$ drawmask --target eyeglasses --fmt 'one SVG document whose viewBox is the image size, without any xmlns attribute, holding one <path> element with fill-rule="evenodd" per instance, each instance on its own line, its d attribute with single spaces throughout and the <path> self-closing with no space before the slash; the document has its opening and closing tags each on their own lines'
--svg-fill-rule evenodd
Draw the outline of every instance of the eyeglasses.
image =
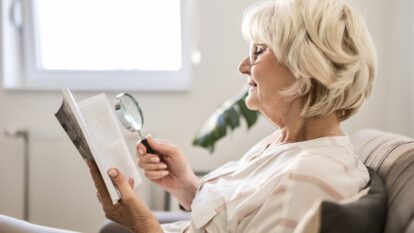
<svg viewBox="0 0 414 233">
<path fill-rule="evenodd" d="M 249 59 L 250 65 L 254 65 L 259 55 L 263 53 L 267 48 L 268 47 L 264 44 L 256 43 L 250 43 L 249 55 Z"/>
</svg>

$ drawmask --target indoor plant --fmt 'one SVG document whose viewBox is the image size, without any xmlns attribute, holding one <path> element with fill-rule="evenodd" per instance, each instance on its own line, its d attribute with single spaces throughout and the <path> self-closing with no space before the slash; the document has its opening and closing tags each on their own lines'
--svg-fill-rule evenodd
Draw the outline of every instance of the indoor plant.
<svg viewBox="0 0 414 233">
<path fill-rule="evenodd" d="M 226 136 L 229 131 L 232 131 L 240 126 L 241 118 L 245 120 L 248 130 L 256 123 L 260 112 L 249 110 L 246 106 L 245 99 L 249 93 L 244 89 L 244 90 L 232 98 L 226 101 L 208 118 L 200 129 L 196 134 L 193 140 L 193 145 L 200 146 L 207 149 L 212 153 L 215 148 L 215 143 L 222 138 Z"/>
</svg>

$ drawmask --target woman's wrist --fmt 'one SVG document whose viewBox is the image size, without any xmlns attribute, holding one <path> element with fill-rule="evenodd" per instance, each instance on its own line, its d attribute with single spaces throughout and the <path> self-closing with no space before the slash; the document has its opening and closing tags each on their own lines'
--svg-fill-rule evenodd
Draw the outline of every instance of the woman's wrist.
<svg viewBox="0 0 414 233">
<path fill-rule="evenodd" d="M 136 205 L 136 210 L 140 210 L 133 215 L 135 215 L 134 220 L 128 228 L 133 232 L 138 233 L 159 233 L 163 232 L 163 231 L 157 219 L 150 209 L 140 200 L 139 200 L 134 203 L 136 204 L 131 204 L 131 206 Z"/>
<path fill-rule="evenodd" d="M 146 217 L 142 217 L 138 218 L 134 225 L 135 226 L 131 229 L 130 230 L 135 233 L 163 233 L 163 231 L 158 221 L 152 213 L 151 215 Z"/>
<path fill-rule="evenodd" d="M 186 186 L 179 188 L 178 188 L 171 192 L 171 194 L 175 197 L 176 197 L 180 204 L 185 210 L 190 211 L 191 209 L 191 205 L 195 196 L 198 185 L 198 179 L 193 173 L 190 178 L 186 179 L 186 182 L 182 182 L 186 184 Z"/>
</svg>

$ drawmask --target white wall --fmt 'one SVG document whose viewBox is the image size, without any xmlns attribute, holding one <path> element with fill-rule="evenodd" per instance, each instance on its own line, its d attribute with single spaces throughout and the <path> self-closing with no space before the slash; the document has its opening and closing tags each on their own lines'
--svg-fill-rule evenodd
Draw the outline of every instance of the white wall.
<svg viewBox="0 0 414 233">
<path fill-rule="evenodd" d="M 413 76 L 414 52 L 413 47 L 414 19 L 413 15 L 414 7 L 413 1 L 407 0 L 400 0 L 395 4 L 391 4 L 389 9 L 391 17 L 390 21 L 392 29 L 389 34 L 387 61 L 388 73 L 387 79 L 388 91 L 388 127 L 392 130 L 413 136 L 414 134 L 413 113 L 413 91 L 414 87 Z M 407 123 L 407 122 L 411 123 L 411 127 Z"/>
<path fill-rule="evenodd" d="M 12 92 L 0 88 L 0 213 L 22 218 L 22 140 L 6 138 L 1 131 L 11 126 L 29 129 L 31 134 L 31 175 L 30 217 L 33 222 L 87 232 L 96 232 L 104 217 L 95 196 L 95 191 L 86 166 L 58 124 L 53 115 L 60 104 L 61 98 L 59 92 Z M 188 93 L 133 93 L 140 100 L 146 116 L 146 129 L 155 136 L 171 140 L 183 149 L 195 170 L 210 170 L 229 160 L 236 159 L 260 138 L 272 131 L 273 127 L 263 118 L 249 133 L 245 128 L 239 130 L 218 144 L 216 152 L 211 156 L 203 149 L 191 147 L 192 137 L 201 124 L 222 101 L 237 92 L 246 80 L 237 73 L 237 66 L 242 57 L 247 55 L 248 46 L 242 39 L 239 28 L 242 11 L 253 0 L 233 1 L 208 0 L 197 2 L 197 34 L 199 48 L 202 54 L 202 62 L 193 69 L 193 87 Z M 351 133 L 361 128 L 373 127 L 413 136 L 412 113 L 411 77 L 412 35 L 412 3 L 408 0 L 363 0 L 355 2 L 366 15 L 367 21 L 379 51 L 379 74 L 373 94 L 361 112 L 344 124 L 344 129 Z M 154 209 L 162 208 L 162 193 L 146 181 L 138 190 L 139 195 Z M 89 92 L 76 93 L 76 98 L 81 99 L 95 93 Z M 133 135 L 127 135 L 132 153 L 134 142 Z M 107 93 L 112 100 L 116 93 Z"/>
</svg>

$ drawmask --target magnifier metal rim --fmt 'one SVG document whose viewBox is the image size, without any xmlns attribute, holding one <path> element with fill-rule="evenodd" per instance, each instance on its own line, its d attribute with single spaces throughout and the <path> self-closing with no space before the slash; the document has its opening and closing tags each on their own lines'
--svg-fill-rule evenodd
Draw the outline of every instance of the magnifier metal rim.
<svg viewBox="0 0 414 233">
<path fill-rule="evenodd" d="M 125 117 L 125 113 L 130 114 L 126 111 L 125 106 L 124 99 L 126 95 L 130 100 L 132 100 L 137 107 L 141 118 L 141 129 L 144 123 L 144 119 L 142 111 L 138 103 L 133 96 L 127 93 L 122 93 L 117 96 L 116 97 L 115 109 L 119 118 L 123 124 L 124 126 L 128 128 L 128 130 L 132 131 L 141 130 L 139 129 L 132 128 L 130 123 Z"/>
</svg>

